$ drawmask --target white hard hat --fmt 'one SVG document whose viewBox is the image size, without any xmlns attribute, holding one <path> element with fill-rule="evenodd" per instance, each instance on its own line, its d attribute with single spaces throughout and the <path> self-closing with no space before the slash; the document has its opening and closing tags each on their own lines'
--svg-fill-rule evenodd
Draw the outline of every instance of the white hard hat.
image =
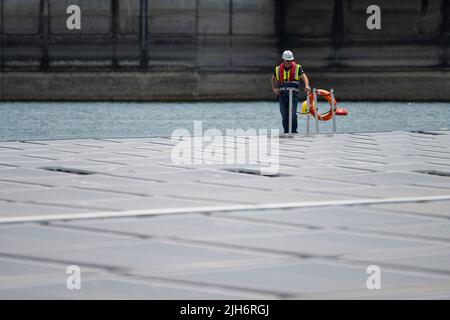
<svg viewBox="0 0 450 320">
<path fill-rule="evenodd" d="M 282 55 L 282 59 L 285 60 L 289 61 L 294 60 L 294 58 L 293 53 L 289 50 L 285 50 L 287 51 L 284 51 Z"/>
</svg>

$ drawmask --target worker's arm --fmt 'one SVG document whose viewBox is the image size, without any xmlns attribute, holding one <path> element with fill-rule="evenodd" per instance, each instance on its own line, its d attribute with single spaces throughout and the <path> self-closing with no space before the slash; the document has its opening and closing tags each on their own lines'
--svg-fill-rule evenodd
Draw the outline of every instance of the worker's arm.
<svg viewBox="0 0 450 320">
<path fill-rule="evenodd" d="M 278 96 L 279 95 L 278 82 L 275 76 L 273 75 L 272 74 L 271 80 L 271 84 L 273 92 Z"/>
<path fill-rule="evenodd" d="M 303 74 L 302 72 L 301 77 L 301 78 L 305 84 L 305 92 L 309 93 L 311 90 L 310 86 L 309 85 L 309 80 L 304 72 Z"/>
</svg>

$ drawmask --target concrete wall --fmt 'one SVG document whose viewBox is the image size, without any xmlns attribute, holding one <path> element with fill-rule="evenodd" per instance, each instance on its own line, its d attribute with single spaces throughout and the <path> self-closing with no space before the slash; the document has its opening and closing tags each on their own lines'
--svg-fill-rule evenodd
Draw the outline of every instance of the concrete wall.
<svg viewBox="0 0 450 320">
<path fill-rule="evenodd" d="M 331 67 L 360 68 L 381 68 L 428 67 L 437 68 L 448 67 L 448 46 L 450 38 L 448 17 L 450 13 L 448 1 L 442 0 L 400 0 L 396 1 L 384 0 L 375 1 L 382 10 L 382 30 L 369 30 L 366 26 L 366 8 L 375 2 L 368 0 L 345 0 L 335 1 L 331 0 L 315 1 L 299 0 L 290 2 L 292 10 L 287 13 L 287 36 L 286 45 L 301 54 L 305 65 L 318 68 Z M 301 9 L 308 6 L 308 10 Z"/>
<path fill-rule="evenodd" d="M 39 66 L 43 59 L 48 59 L 48 67 L 93 66 L 110 66 L 121 67 L 140 66 L 142 61 L 141 0 L 2 0 L 4 50 L 2 57 L 6 68 Z M 271 64 L 279 58 L 274 25 L 275 9 L 275 0 L 147 0 L 145 47 L 146 61 L 145 66 L 157 66 L 169 62 L 177 66 L 194 67 L 258 67 Z M 72 4 L 79 5 L 82 11 L 81 30 L 67 30 L 66 25 L 66 8 Z M 47 6 L 48 17 L 42 15 Z M 44 40 L 48 38 L 48 45 L 44 48 Z M 49 29 L 44 36 L 43 32 L 44 28 Z"/>
<path fill-rule="evenodd" d="M 94 72 L 64 72 L 13 72 L 0 79 L 1 96 L 2 100 L 45 100 L 78 101 L 90 100 L 121 101 L 173 100 L 177 101 L 192 100 L 275 100 L 267 73 L 259 72 L 188 72 L 184 71 L 174 72 Z M 319 83 L 322 88 L 335 88 L 337 100 L 364 100 L 423 101 L 431 100 L 440 101 L 449 101 L 449 93 L 450 73 L 443 71 L 424 71 L 405 72 L 397 71 L 381 71 L 377 73 L 353 72 L 338 72 L 330 71 L 316 72 L 311 76 L 313 83 Z"/>
<path fill-rule="evenodd" d="M 281 50 L 291 48 L 316 87 L 336 87 L 342 98 L 357 99 L 354 88 L 359 88 L 371 78 L 372 92 L 385 92 L 376 96 L 359 94 L 361 99 L 412 97 L 407 88 L 411 82 L 421 82 L 412 75 L 423 74 L 428 80 L 422 83 L 429 91 L 440 81 L 442 72 L 449 72 L 450 12 L 450 0 L 380 0 L 376 2 L 382 9 L 382 30 L 370 30 L 366 29 L 366 8 L 373 2 L 368 0 L 32 0 L 1 0 L 0 20 L 2 86 L 1 99 L 63 99 L 68 96 L 76 99 L 122 99 L 171 99 L 170 92 L 174 84 L 180 93 L 175 99 L 243 99 L 271 99 L 269 78 L 274 64 L 279 63 Z M 66 26 L 66 8 L 73 3 L 82 8 L 82 30 L 68 30 Z M 183 81 L 177 81 L 177 77 L 167 82 L 167 75 L 176 71 L 183 73 Z M 422 89 L 414 94 L 416 99 L 429 99 Z M 42 92 L 40 80 L 53 84 Z M 83 82 L 87 80 L 94 93 L 87 93 Z M 397 84 L 384 91 L 383 83 L 391 82 Z M 439 100 L 450 99 L 450 89 L 446 95 L 439 94 Z M 113 79 L 118 82 L 123 93 L 115 89 Z M 67 77 L 73 82 L 55 82 Z M 63 85 L 71 85 L 69 96 Z M 145 87 L 138 86 L 130 79 L 134 79 Z M 154 91 L 153 81 L 160 81 Z M 90 77 L 96 73 L 103 76 Z M 204 81 L 205 76 L 212 81 Z"/>
</svg>

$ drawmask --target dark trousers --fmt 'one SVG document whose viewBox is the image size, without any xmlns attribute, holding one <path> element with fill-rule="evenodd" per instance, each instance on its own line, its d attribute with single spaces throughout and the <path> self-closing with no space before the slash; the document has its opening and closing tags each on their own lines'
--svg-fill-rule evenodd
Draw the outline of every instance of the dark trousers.
<svg viewBox="0 0 450 320">
<path fill-rule="evenodd" d="M 284 92 L 281 92 L 278 100 L 279 102 L 281 115 L 282 117 L 282 123 L 284 131 L 284 133 L 288 133 L 289 131 L 289 94 Z M 298 102 L 298 95 L 294 93 L 293 92 L 292 99 L 292 133 L 297 133 L 297 113 L 296 113 Z"/>
</svg>

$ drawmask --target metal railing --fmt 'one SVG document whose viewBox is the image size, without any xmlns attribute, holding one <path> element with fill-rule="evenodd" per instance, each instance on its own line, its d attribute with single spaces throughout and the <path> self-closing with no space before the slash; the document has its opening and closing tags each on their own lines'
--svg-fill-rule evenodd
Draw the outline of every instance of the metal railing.
<svg viewBox="0 0 450 320">
<path fill-rule="evenodd" d="M 331 99 L 330 105 L 332 114 L 332 134 L 336 134 L 337 130 L 336 121 L 336 115 L 335 111 L 336 105 L 334 95 L 334 89 L 330 89 Z M 313 100 L 315 108 L 314 116 L 315 124 L 315 129 L 317 135 L 320 131 L 319 128 L 319 124 L 317 102 L 317 89 L 313 87 L 312 93 L 313 91 Z M 289 92 L 289 135 L 293 134 L 292 133 L 292 123 L 293 101 L 293 88 Z M 310 136 L 310 119 L 311 115 L 310 112 L 311 108 L 310 101 L 307 94 L 306 103 L 307 101 L 306 120 L 306 130 L 305 132 L 306 136 Z"/>
</svg>

